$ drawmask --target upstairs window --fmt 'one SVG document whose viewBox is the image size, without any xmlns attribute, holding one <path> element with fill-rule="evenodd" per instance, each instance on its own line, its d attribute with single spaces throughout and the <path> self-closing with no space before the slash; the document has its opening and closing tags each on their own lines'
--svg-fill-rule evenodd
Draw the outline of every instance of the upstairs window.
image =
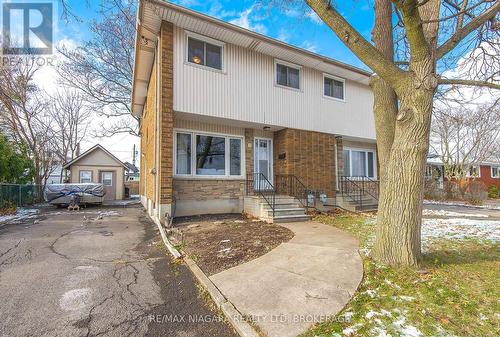
<svg viewBox="0 0 500 337">
<path fill-rule="evenodd" d="M 332 76 L 324 75 L 324 96 L 333 98 L 344 101 L 345 97 L 345 82 L 343 79 L 337 78 Z"/>
<path fill-rule="evenodd" d="M 200 38 L 195 38 L 188 35 L 188 49 L 187 54 L 188 58 L 188 62 L 198 65 L 208 67 L 219 70 L 222 70 L 222 56 L 223 44 L 212 43 L 205 41 Z"/>
<path fill-rule="evenodd" d="M 282 86 L 288 87 L 296 89 L 300 89 L 300 67 L 296 67 L 288 65 L 281 63 L 276 63 L 276 84 Z"/>
</svg>

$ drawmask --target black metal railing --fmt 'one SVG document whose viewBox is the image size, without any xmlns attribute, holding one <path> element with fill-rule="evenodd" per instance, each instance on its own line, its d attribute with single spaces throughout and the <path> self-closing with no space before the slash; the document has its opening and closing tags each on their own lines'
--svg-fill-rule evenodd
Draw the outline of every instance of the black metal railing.
<svg viewBox="0 0 500 337">
<path fill-rule="evenodd" d="M 351 199 L 357 203 L 362 207 L 363 199 L 366 195 L 370 196 L 376 200 L 378 200 L 379 196 L 379 182 L 368 177 L 361 176 L 357 177 L 353 177 L 342 176 L 340 177 L 341 189 L 341 194 L 347 196 Z"/>
<path fill-rule="evenodd" d="M 246 187 L 246 195 L 258 195 L 262 197 L 267 203 L 271 209 L 274 218 L 275 214 L 276 204 L 276 192 L 275 188 L 271 182 L 267 178 L 263 173 L 255 173 L 251 174 L 247 174 Z"/>
<path fill-rule="evenodd" d="M 342 195 L 349 197 L 350 199 L 361 206 L 362 206 L 363 200 L 363 194 L 361 185 L 360 184 L 359 185 L 357 180 L 352 179 L 352 177 L 341 176 L 340 179 L 340 183 L 341 191 Z"/>
<path fill-rule="evenodd" d="M 276 193 L 294 197 L 296 199 L 301 203 L 301 205 L 307 209 L 309 206 L 309 202 L 308 198 L 309 190 L 295 175 L 288 174 L 286 175 L 276 175 L 274 181 L 275 183 Z"/>
</svg>

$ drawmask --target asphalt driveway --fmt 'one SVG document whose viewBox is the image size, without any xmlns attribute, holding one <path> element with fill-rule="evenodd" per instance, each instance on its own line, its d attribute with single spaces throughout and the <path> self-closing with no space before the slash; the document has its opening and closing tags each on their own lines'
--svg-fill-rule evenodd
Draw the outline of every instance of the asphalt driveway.
<svg viewBox="0 0 500 337">
<path fill-rule="evenodd" d="M 7 225 L 0 228 L 0 336 L 236 336 L 230 327 L 216 311 L 210 308 L 210 303 L 201 293 L 190 271 L 182 264 L 172 261 L 164 248 L 155 226 L 138 206 L 125 208 L 114 208 L 90 209 L 77 213 L 56 210 L 44 211 L 40 220 L 30 219 L 24 224 Z"/>
</svg>

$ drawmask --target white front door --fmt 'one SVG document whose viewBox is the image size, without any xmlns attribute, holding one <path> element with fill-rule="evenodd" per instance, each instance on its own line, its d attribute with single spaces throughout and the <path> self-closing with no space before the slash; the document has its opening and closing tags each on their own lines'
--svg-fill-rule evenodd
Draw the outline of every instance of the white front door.
<svg viewBox="0 0 500 337">
<path fill-rule="evenodd" d="M 254 187 L 257 189 L 269 189 L 270 187 L 266 180 L 267 179 L 272 185 L 273 181 L 272 158 L 272 140 L 263 138 L 255 138 L 254 143 L 254 182 L 255 180 Z M 262 178 L 262 175 L 266 178 Z"/>
</svg>

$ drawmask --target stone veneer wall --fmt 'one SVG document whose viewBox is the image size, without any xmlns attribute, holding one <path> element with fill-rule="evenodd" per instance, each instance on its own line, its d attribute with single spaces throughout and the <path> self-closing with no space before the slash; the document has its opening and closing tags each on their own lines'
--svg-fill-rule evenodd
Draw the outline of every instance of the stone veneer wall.
<svg viewBox="0 0 500 337">
<path fill-rule="evenodd" d="M 189 179 L 173 179 L 174 195 L 177 202 L 184 200 L 194 200 L 201 201 L 219 199 L 240 199 L 244 196 L 245 181 L 241 180 L 211 180 Z"/>
<path fill-rule="evenodd" d="M 274 167 L 274 174 L 279 175 L 292 174 L 298 177 L 307 187 L 317 191 L 324 192 L 330 197 L 335 197 L 335 191 L 336 170 L 335 163 L 335 135 L 329 134 L 302 130 L 292 129 L 284 129 L 274 133 L 274 149 L 273 153 Z M 285 154 L 284 160 L 279 158 L 280 154 Z"/>
</svg>

